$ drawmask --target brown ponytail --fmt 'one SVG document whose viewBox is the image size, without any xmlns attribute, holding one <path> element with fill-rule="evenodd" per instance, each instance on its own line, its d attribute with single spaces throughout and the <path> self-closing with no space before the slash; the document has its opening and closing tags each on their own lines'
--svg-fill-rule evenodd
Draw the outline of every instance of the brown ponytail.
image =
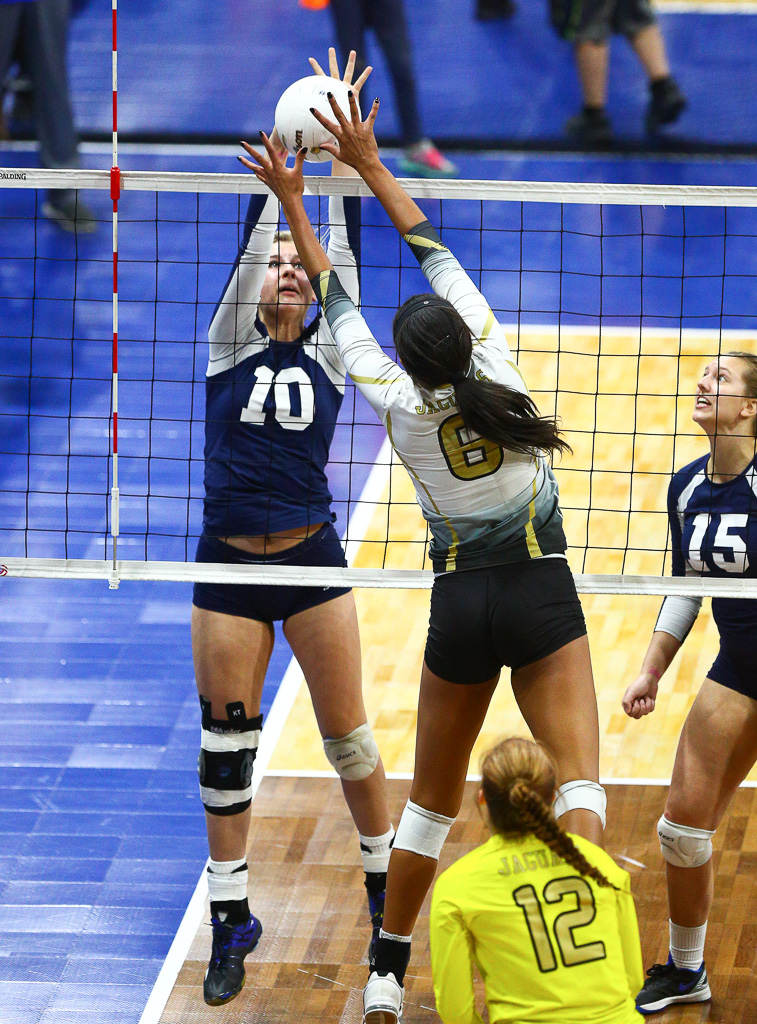
<svg viewBox="0 0 757 1024">
<path fill-rule="evenodd" d="M 605 876 L 590 863 L 555 819 L 550 805 L 555 789 L 555 773 L 553 764 L 541 746 L 533 741 L 520 738 L 508 738 L 499 742 L 484 755 L 481 764 L 482 781 L 481 785 L 493 831 L 499 834 L 514 833 L 535 835 L 555 854 L 584 876 L 591 878 L 601 886 L 614 888 Z"/>
</svg>

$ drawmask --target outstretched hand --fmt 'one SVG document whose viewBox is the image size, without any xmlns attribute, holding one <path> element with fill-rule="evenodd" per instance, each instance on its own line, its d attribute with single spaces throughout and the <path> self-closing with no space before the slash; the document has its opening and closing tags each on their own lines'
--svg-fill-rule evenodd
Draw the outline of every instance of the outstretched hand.
<svg viewBox="0 0 757 1024">
<path fill-rule="evenodd" d="M 355 93 L 359 94 L 360 90 L 373 70 L 371 66 L 366 67 L 356 81 L 352 82 L 356 60 L 356 51 L 350 50 L 344 74 L 341 80 L 335 48 L 331 46 L 328 51 L 329 61 L 329 72 L 328 77 L 315 58 L 307 58 L 315 74 L 336 79 L 351 87 Z"/>
<path fill-rule="evenodd" d="M 268 136 L 261 130 L 260 137 L 266 153 L 262 153 L 243 140 L 241 144 L 252 159 L 242 156 L 238 157 L 239 161 L 255 173 L 256 177 L 270 189 L 284 206 L 302 196 L 304 190 L 303 165 L 307 149 L 301 149 L 296 155 L 293 167 L 289 168 L 286 163 L 286 152 L 276 147 Z"/>
<path fill-rule="evenodd" d="M 350 116 L 348 120 L 331 93 L 327 94 L 336 121 L 331 121 L 314 108 L 310 110 L 318 122 L 326 128 L 336 138 L 336 143 L 322 143 L 321 148 L 342 162 L 352 167 L 362 174 L 365 168 L 380 161 L 373 128 L 379 108 L 379 99 L 375 99 L 365 122 L 360 120 L 360 115 L 354 90 L 349 91 Z"/>
</svg>

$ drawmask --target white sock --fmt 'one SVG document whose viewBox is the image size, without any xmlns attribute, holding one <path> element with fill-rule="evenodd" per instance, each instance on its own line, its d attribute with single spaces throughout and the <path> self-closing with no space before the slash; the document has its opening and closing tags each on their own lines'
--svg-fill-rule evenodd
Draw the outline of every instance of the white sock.
<svg viewBox="0 0 757 1024">
<path fill-rule="evenodd" d="M 220 902 L 242 900 L 247 897 L 248 870 L 245 857 L 238 860 L 221 862 L 210 859 L 207 871 L 207 876 L 209 896 L 212 902 Z"/>
<path fill-rule="evenodd" d="M 697 927 L 687 927 L 676 925 L 669 919 L 670 953 L 676 968 L 696 971 L 701 967 L 703 960 L 707 922 Z"/>
<path fill-rule="evenodd" d="M 402 936 L 386 932 L 382 927 L 378 935 L 382 938 L 403 943 L 410 943 L 413 936 Z"/>
<path fill-rule="evenodd" d="M 391 845 L 395 835 L 395 831 L 391 823 L 388 832 L 380 836 L 372 837 L 359 834 L 359 839 L 364 872 L 385 873 L 388 868 L 389 859 L 391 852 Z"/>
</svg>

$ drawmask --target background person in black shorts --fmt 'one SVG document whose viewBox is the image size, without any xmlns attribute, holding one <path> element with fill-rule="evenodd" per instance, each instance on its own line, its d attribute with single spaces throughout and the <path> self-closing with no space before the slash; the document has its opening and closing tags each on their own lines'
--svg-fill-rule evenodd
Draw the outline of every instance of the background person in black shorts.
<svg viewBox="0 0 757 1024">
<path fill-rule="evenodd" d="M 686 106 L 686 99 L 671 74 L 663 38 L 649 0 L 550 0 L 552 22 L 561 38 L 573 43 L 584 102 L 584 109 L 566 123 L 566 133 L 578 141 L 591 146 L 610 145 L 613 140 L 613 130 L 605 110 L 609 61 L 609 35 L 618 34 L 627 38 L 648 76 L 650 95 L 646 118 L 646 132 L 653 135 L 661 126 L 675 122 Z"/>
</svg>

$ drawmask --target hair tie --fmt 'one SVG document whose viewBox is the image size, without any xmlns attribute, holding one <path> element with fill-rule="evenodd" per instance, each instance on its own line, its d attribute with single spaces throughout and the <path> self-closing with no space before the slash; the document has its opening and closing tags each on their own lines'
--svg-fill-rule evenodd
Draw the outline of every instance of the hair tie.
<svg viewBox="0 0 757 1024">
<path fill-rule="evenodd" d="M 396 315 L 394 323 L 394 333 L 398 334 L 408 318 L 421 309 L 436 306 L 448 309 L 450 304 L 445 300 L 434 294 L 422 294 L 411 297 L 404 305 Z"/>
</svg>

